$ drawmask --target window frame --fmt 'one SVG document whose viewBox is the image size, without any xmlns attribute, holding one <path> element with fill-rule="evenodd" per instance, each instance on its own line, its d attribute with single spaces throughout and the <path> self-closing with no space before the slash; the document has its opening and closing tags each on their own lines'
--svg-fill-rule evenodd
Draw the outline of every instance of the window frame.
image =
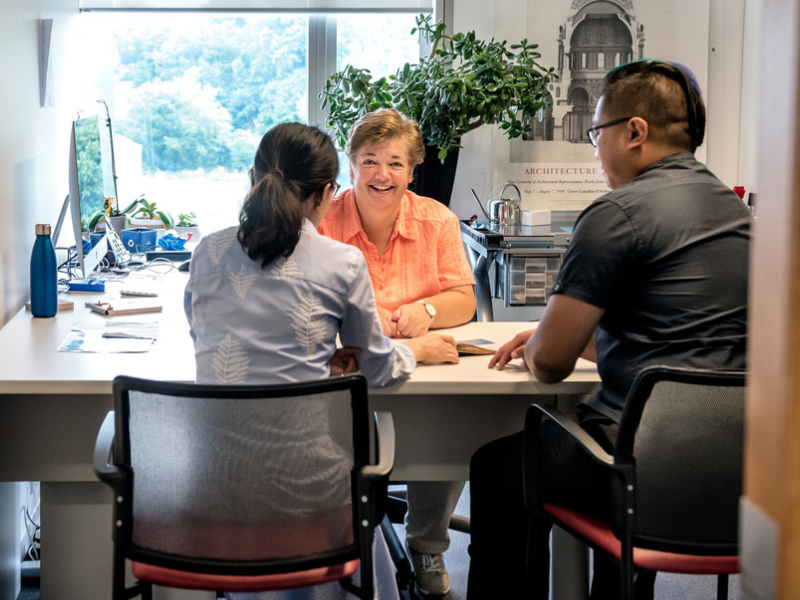
<svg viewBox="0 0 800 600">
<path fill-rule="evenodd" d="M 201 2 L 194 0 L 162 0 L 157 8 L 152 6 L 152 0 L 80 0 L 79 12 L 164 12 L 249 13 L 278 12 L 309 13 L 308 26 L 307 95 L 307 120 L 308 124 L 323 125 L 326 120 L 326 111 L 322 109 L 321 102 L 310 90 L 322 90 L 329 75 L 337 71 L 336 57 L 337 53 L 337 34 L 336 13 L 431 13 L 434 22 L 441 20 L 447 24 L 452 20 L 453 0 L 205 0 Z M 424 41 L 420 39 L 420 57 L 426 56 L 429 50 Z"/>
</svg>

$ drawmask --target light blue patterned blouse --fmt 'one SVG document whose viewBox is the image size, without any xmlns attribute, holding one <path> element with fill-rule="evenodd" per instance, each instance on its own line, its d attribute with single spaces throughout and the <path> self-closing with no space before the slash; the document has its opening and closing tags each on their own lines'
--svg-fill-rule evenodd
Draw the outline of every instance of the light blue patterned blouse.
<svg viewBox="0 0 800 600">
<path fill-rule="evenodd" d="M 237 226 L 205 236 L 193 253 L 185 299 L 185 308 L 195 346 L 197 383 L 256 384 L 307 381 L 329 377 L 329 361 L 335 349 L 337 333 L 342 345 L 362 348 L 358 357 L 359 369 L 373 388 L 388 385 L 408 376 L 416 368 L 413 353 L 405 344 L 396 344 L 382 334 L 365 258 L 358 249 L 319 235 L 310 220 L 305 220 L 297 247 L 289 258 L 279 257 L 263 268 L 247 256 L 237 239 Z"/>
</svg>

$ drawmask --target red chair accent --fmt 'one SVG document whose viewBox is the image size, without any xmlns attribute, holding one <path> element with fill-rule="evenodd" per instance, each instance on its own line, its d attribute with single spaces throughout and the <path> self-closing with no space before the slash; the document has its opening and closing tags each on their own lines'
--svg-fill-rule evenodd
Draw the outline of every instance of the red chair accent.
<svg viewBox="0 0 800 600">
<path fill-rule="evenodd" d="M 633 552 L 633 563 L 635 567 L 654 571 L 700 575 L 739 574 L 739 556 L 709 556 L 674 553 L 634 547 Z M 570 531 L 590 544 L 603 550 L 608 554 L 621 561 L 621 543 L 608 524 L 578 512 L 560 506 L 544 503 L 542 508 Z"/>
<path fill-rule="evenodd" d="M 234 592 L 256 592 L 266 590 L 280 590 L 314 586 L 340 580 L 355 574 L 360 560 L 353 560 L 345 563 L 311 570 L 272 575 L 254 576 L 236 576 L 214 575 L 169 569 L 138 562 L 132 562 L 132 572 L 136 578 L 156 585 L 186 589 L 209 590 L 222 590 Z"/>
</svg>

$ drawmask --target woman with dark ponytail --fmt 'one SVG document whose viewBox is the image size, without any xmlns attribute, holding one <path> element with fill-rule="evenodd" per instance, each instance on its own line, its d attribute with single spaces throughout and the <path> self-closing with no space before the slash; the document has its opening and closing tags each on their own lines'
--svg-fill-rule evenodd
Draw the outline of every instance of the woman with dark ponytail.
<svg viewBox="0 0 800 600">
<path fill-rule="evenodd" d="M 251 188 L 240 213 L 240 225 L 205 236 L 193 253 L 184 305 L 195 346 L 197 383 L 258 384 L 315 380 L 359 369 L 372 387 L 389 385 L 409 376 L 417 362 L 459 362 L 453 337 L 430 334 L 398 344 L 383 335 L 365 258 L 358 249 L 327 238 L 316 232 L 336 190 L 339 165 L 336 150 L 330 138 L 317 128 L 296 123 L 277 125 L 263 136 L 250 175 Z M 312 443 L 321 449 L 313 468 L 316 477 L 301 478 L 288 503 L 280 499 L 255 498 L 236 501 L 253 502 L 252 511 L 273 511 L 278 517 L 290 507 L 287 518 L 316 506 L 322 496 L 333 505 L 350 502 L 349 489 L 331 489 L 331 475 L 344 465 L 335 443 L 325 435 L 329 428 L 327 411 L 316 411 L 299 402 L 296 415 L 286 415 L 286 423 L 303 423 L 297 432 L 284 430 L 283 437 L 294 436 L 297 446 Z M 343 588 L 335 583 L 315 588 L 260 594 L 228 594 L 228 598 L 274 599 L 349 598 Z M 376 567 L 378 598 L 398 599 L 392 566 L 380 531 L 376 532 Z M 263 423 L 247 423 L 246 439 L 252 440 L 253 456 L 271 456 L 264 470 L 281 469 L 281 448 L 264 448 Z M 345 348 L 336 351 L 337 334 Z M 253 460 L 248 455 L 230 460 Z M 310 431 L 314 441 L 306 439 Z"/>
<path fill-rule="evenodd" d="M 333 362 L 337 333 L 345 347 L 359 349 L 358 366 L 372 386 L 385 386 L 410 375 L 417 362 L 458 362 L 453 338 L 427 335 L 398 345 L 383 337 L 366 263 L 359 250 L 320 235 L 316 231 L 337 189 L 338 155 L 330 137 L 318 128 L 296 123 L 285 123 L 273 128 L 262 137 L 250 175 L 251 187 L 240 214 L 240 225 L 205 236 L 192 256 L 185 306 L 195 344 L 198 383 L 263 383 L 311 380 L 342 373 L 342 356 L 352 357 L 356 350 L 340 352 Z"/>
<path fill-rule="evenodd" d="M 254 166 L 250 173 L 251 189 L 241 211 L 238 239 L 250 258 L 265 266 L 278 256 L 288 257 L 297 245 L 303 220 L 314 207 L 308 204 L 322 203 L 326 195 L 328 200 L 321 207 L 323 216 L 331 197 L 339 189 L 336 180 L 339 168 L 338 156 L 330 138 L 318 129 L 297 123 L 287 123 L 271 129 L 262 139 L 255 157 Z M 328 185 L 330 194 L 317 194 Z"/>
</svg>

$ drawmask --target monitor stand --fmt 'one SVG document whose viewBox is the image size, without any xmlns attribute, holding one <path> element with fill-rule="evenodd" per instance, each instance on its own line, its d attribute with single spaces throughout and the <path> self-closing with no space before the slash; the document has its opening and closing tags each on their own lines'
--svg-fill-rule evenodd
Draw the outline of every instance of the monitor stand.
<svg viewBox="0 0 800 600">
<path fill-rule="evenodd" d="M 89 252 L 84 255 L 83 260 L 83 269 L 84 277 L 88 279 L 105 257 L 108 252 L 108 236 L 104 235 Z"/>
</svg>

